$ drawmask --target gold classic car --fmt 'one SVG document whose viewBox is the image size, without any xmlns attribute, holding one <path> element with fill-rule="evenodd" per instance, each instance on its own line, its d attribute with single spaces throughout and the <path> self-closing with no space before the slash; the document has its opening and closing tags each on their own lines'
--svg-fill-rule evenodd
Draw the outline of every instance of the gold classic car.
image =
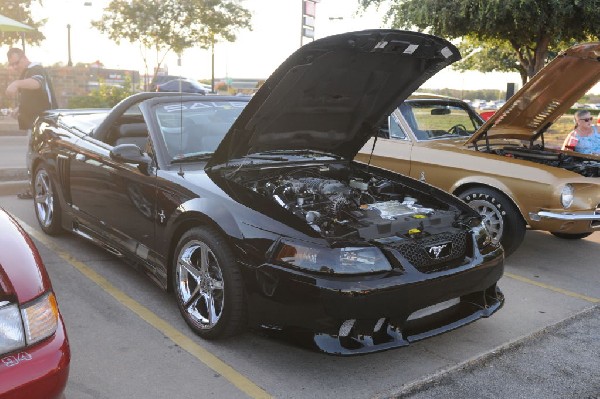
<svg viewBox="0 0 600 399">
<path fill-rule="evenodd" d="M 486 226 L 496 242 L 501 242 L 507 255 L 513 253 L 522 242 L 526 229 L 549 231 L 557 237 L 567 239 L 581 239 L 600 229 L 600 156 L 588 155 L 551 148 L 545 144 L 544 135 L 548 128 L 593 86 L 597 83 L 600 77 L 600 43 L 587 43 L 572 47 L 560 54 L 534 77 L 488 120 L 484 122 L 476 112 L 461 100 L 426 94 L 413 94 L 392 112 L 375 137 L 370 139 L 357 155 L 357 160 L 389 169 L 422 180 L 456 195 L 468 203 L 484 217 Z"/>
</svg>

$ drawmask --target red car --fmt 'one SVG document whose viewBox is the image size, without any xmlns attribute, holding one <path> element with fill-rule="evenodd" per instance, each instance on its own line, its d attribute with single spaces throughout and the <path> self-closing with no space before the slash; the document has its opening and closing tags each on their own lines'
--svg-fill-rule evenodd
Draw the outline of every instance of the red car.
<svg viewBox="0 0 600 399">
<path fill-rule="evenodd" d="M 63 393 L 68 379 L 70 359 L 70 349 L 65 328 L 52 287 L 51 282 L 41 258 L 31 238 L 8 213 L 0 208 L 0 399 L 7 399 L 48 399 L 64 397 Z"/>
</svg>

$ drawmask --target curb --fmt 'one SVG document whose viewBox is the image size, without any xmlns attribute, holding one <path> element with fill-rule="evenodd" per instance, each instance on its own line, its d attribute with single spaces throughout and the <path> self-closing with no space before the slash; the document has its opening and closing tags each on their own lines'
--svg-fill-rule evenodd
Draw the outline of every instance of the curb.
<svg viewBox="0 0 600 399">
<path fill-rule="evenodd" d="M 0 169 L 0 182 L 28 180 L 28 174 L 26 168 L 23 167 L 19 168 L 12 168 L 4 168 Z"/>
<path fill-rule="evenodd" d="M 16 180 L 12 181 L 0 181 L 0 195 L 15 195 L 24 191 L 28 188 L 29 184 L 28 180 Z"/>
<path fill-rule="evenodd" d="M 29 179 L 28 174 L 26 168 L 2 168 L 0 171 L 0 195 L 15 195 L 24 191 L 28 188 L 29 184 Z"/>
</svg>

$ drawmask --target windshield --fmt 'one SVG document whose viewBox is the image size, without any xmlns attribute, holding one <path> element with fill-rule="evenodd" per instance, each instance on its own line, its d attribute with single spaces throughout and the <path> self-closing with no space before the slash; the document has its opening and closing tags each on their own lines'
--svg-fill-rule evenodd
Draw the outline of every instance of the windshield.
<svg viewBox="0 0 600 399">
<path fill-rule="evenodd" d="M 79 130 L 79 131 L 88 135 L 92 133 L 95 128 L 105 119 L 108 113 L 108 109 L 106 112 L 102 112 L 87 114 L 61 115 L 59 123 L 63 124 L 68 127 Z"/>
<path fill-rule="evenodd" d="M 439 100 L 407 101 L 400 105 L 399 110 L 415 135 L 418 140 L 429 140 L 441 138 L 458 137 L 465 137 L 470 136 L 484 123 L 479 116 L 465 103 L 456 101 L 450 102 L 443 99 Z"/>
<path fill-rule="evenodd" d="M 193 101 L 162 103 L 154 108 L 161 135 L 170 157 L 170 161 L 199 160 L 201 154 L 212 154 L 248 102 L 242 101 L 209 101 L 195 100 Z"/>
</svg>

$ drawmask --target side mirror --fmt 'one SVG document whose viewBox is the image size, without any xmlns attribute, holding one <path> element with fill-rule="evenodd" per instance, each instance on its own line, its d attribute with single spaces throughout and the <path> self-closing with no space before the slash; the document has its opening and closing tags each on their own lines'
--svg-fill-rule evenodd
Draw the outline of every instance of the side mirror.
<svg viewBox="0 0 600 399">
<path fill-rule="evenodd" d="M 134 144 L 121 144 L 114 147 L 110 152 L 110 158 L 118 162 L 131 163 L 138 165 L 143 165 L 147 166 L 151 164 L 152 160 L 148 155 L 144 154 L 138 146 Z"/>
</svg>

